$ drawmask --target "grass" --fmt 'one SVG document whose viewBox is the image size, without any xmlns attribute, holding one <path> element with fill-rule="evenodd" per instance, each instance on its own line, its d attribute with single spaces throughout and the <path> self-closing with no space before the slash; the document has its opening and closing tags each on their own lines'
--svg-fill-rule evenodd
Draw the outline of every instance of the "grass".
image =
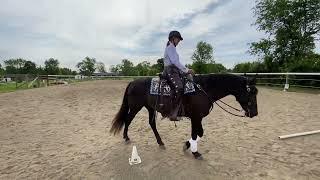
<svg viewBox="0 0 320 180">
<path fill-rule="evenodd" d="M 0 93 L 12 92 L 17 90 L 16 86 L 20 87 L 17 89 L 28 89 L 27 85 L 23 83 L 19 83 L 17 84 L 14 82 L 10 82 L 8 83 L 0 83 Z"/>
<path fill-rule="evenodd" d="M 21 90 L 30 89 L 34 88 L 33 86 L 29 87 L 28 86 L 30 82 L 31 81 L 26 82 L 25 80 L 24 82 L 16 83 L 16 82 L 0 83 L 0 93 L 4 93 L 16 91 Z M 39 85 L 41 86 L 39 87 L 43 87 L 45 86 L 44 83 L 41 82 Z M 34 85 L 38 84 L 36 83 L 34 84 L 32 85 Z"/>
<path fill-rule="evenodd" d="M 34 87 L 27 88 L 29 82 L 24 82 L 16 84 L 15 82 L 9 82 L 7 83 L 0 83 L 0 93 L 14 92 L 15 91 L 20 90 L 31 89 Z M 128 77 L 124 77 L 126 78 L 120 77 L 122 78 L 111 78 L 93 79 L 65 79 L 69 84 L 73 84 L 83 82 L 89 81 L 102 80 L 133 80 L 137 78 Z M 44 87 L 46 85 L 46 81 L 45 83 L 40 82 L 40 87 Z M 50 80 L 50 82 L 50 86 L 53 86 L 55 84 L 51 84 L 52 83 L 54 82 L 54 80 Z M 15 87 L 17 86 L 18 88 Z"/>
<path fill-rule="evenodd" d="M 0 93 L 14 92 L 15 91 L 29 89 L 36 88 L 34 87 L 28 87 L 28 84 L 31 82 L 24 82 L 18 83 L 14 82 L 2 83 L 0 81 Z M 68 80 L 68 79 L 64 81 L 66 81 L 70 84 L 81 82 L 85 81 L 83 80 Z M 40 87 L 45 87 L 47 82 L 41 82 L 39 84 L 35 83 L 32 85 L 38 86 L 36 85 L 40 85 Z M 49 81 L 50 85 L 51 86 L 55 85 L 51 83 L 56 82 L 53 80 L 52 80 Z"/>
</svg>

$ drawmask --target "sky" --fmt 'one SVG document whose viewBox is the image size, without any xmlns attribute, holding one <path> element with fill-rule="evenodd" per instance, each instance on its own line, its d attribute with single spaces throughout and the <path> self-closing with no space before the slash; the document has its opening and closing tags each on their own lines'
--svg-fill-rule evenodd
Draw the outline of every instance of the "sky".
<svg viewBox="0 0 320 180">
<path fill-rule="evenodd" d="M 168 34 L 172 30 L 180 31 L 184 39 L 177 48 L 182 62 L 189 65 L 192 61 L 191 57 L 198 42 L 203 41 L 211 44 L 214 49 L 214 58 L 217 63 L 221 63 L 228 68 L 232 68 L 237 63 L 258 59 L 248 53 L 249 43 L 257 41 L 266 35 L 262 32 L 258 32 L 253 24 L 254 20 L 252 8 L 256 5 L 254 0 L 165 0 L 158 1 L 152 0 L 141 0 L 137 1 L 129 0 L 32 0 L 25 1 L 17 0 L 0 0 L 0 64 L 4 59 L 17 58 L 22 58 L 33 61 L 38 65 L 43 65 L 45 60 L 52 57 L 58 59 L 62 67 L 75 69 L 75 65 L 87 56 L 96 58 L 96 60 L 105 64 L 108 70 L 111 65 L 120 64 L 122 59 L 128 59 L 136 64 L 145 60 L 155 64 L 157 59 L 163 57 L 164 50 Z M 320 52 L 320 46 L 318 42 L 316 52 Z"/>
</svg>

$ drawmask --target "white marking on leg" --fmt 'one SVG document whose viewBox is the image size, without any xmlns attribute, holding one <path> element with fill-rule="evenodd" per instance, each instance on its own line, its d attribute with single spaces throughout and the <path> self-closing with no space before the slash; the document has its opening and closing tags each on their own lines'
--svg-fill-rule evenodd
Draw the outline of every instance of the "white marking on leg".
<svg viewBox="0 0 320 180">
<path fill-rule="evenodd" d="M 197 152 L 197 141 L 192 139 L 192 138 L 189 140 L 191 152 Z"/>
<path fill-rule="evenodd" d="M 200 137 L 198 135 L 196 141 L 196 142 L 200 141 Z"/>
</svg>

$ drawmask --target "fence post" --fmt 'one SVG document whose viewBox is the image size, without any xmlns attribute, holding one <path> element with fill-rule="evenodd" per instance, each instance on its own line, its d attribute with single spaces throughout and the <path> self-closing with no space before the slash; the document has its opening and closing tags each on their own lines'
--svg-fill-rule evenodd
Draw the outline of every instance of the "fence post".
<svg viewBox="0 0 320 180">
<path fill-rule="evenodd" d="M 38 76 L 37 83 L 37 87 L 40 88 L 40 76 Z"/>
<path fill-rule="evenodd" d="M 285 85 L 283 91 L 287 91 L 289 88 L 289 75 L 287 72 L 286 76 L 286 80 Z"/>
<path fill-rule="evenodd" d="M 47 74 L 46 78 L 47 82 L 47 86 L 49 86 L 49 76 Z"/>
</svg>

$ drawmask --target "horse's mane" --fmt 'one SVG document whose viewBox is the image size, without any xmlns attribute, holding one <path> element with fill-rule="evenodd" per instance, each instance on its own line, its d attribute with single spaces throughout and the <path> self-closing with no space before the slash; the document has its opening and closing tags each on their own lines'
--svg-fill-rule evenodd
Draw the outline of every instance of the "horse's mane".
<svg viewBox="0 0 320 180">
<path fill-rule="evenodd" d="M 194 81 L 199 84 L 206 89 L 210 89 L 219 86 L 224 86 L 228 87 L 241 83 L 245 84 L 246 82 L 246 78 L 244 77 L 226 73 L 224 74 L 210 74 L 198 75 L 194 77 Z"/>
</svg>

